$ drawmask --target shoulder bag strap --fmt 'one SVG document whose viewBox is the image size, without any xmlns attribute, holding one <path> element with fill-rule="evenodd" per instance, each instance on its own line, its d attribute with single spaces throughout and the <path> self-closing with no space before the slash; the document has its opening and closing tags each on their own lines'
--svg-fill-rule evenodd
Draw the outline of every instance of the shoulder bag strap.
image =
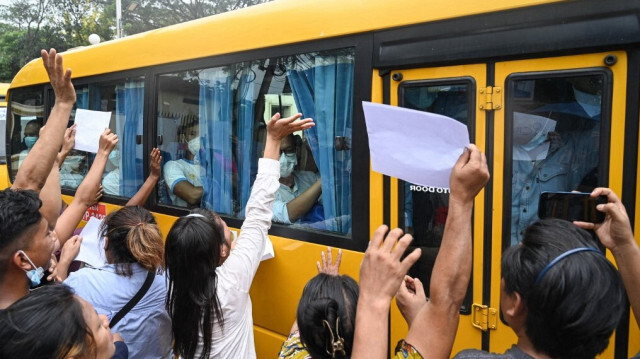
<svg viewBox="0 0 640 359">
<path fill-rule="evenodd" d="M 140 289 L 124 307 L 112 318 L 109 324 L 109 328 L 113 328 L 141 299 L 142 299 L 150 287 L 155 277 L 155 271 L 149 271 L 145 281 Z"/>
</svg>

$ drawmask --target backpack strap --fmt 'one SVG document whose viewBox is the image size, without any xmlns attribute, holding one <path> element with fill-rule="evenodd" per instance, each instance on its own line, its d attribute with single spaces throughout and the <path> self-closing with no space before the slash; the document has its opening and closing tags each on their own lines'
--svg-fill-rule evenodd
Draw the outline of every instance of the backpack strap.
<svg viewBox="0 0 640 359">
<path fill-rule="evenodd" d="M 149 289 L 155 277 L 155 271 L 149 271 L 145 280 L 142 286 L 134 296 L 124 306 L 111 320 L 108 327 L 113 328 L 141 299 L 142 299 Z"/>
</svg>

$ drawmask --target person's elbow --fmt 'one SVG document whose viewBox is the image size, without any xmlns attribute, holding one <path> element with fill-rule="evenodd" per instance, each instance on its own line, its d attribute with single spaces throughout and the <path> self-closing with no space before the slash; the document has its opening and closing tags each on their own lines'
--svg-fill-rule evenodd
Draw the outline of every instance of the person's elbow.
<svg viewBox="0 0 640 359">
<path fill-rule="evenodd" d="M 203 187 L 194 187 L 193 189 L 189 191 L 185 191 L 180 197 L 184 200 L 190 205 L 192 206 L 196 206 L 200 204 L 202 198 L 203 192 Z"/>
</svg>

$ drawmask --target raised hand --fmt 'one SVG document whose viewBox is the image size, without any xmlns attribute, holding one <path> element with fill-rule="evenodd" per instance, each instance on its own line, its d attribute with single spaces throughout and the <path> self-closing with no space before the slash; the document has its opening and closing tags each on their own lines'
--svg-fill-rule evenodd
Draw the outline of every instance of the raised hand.
<svg viewBox="0 0 640 359">
<path fill-rule="evenodd" d="M 101 184 L 99 185 L 92 202 L 91 205 L 92 206 L 98 203 L 102 197 L 103 195 L 103 187 Z"/>
<path fill-rule="evenodd" d="M 408 324 L 410 328 L 413 321 L 422 307 L 424 306 L 427 301 L 423 285 L 418 278 L 413 278 L 409 276 L 405 276 L 404 280 L 401 285 L 396 295 L 396 303 L 407 324 Z"/>
<path fill-rule="evenodd" d="M 450 201 L 458 201 L 464 203 L 472 203 L 475 197 L 486 184 L 489 180 L 490 176 L 485 155 L 472 143 L 469 148 L 466 148 L 454 166 L 450 178 Z"/>
<path fill-rule="evenodd" d="M 267 125 L 267 134 L 268 138 L 279 142 L 281 140 L 288 135 L 296 131 L 305 130 L 314 126 L 315 126 L 312 118 L 300 119 L 303 115 L 299 113 L 293 116 L 286 118 L 281 118 L 280 114 L 276 113 L 271 119 Z"/>
<path fill-rule="evenodd" d="M 99 151 L 107 155 L 109 155 L 115 147 L 119 140 L 116 134 L 111 132 L 111 130 L 107 128 L 101 135 L 99 141 Z"/>
<path fill-rule="evenodd" d="M 597 235 L 604 246 L 612 251 L 616 250 L 618 246 L 630 245 L 634 245 L 635 243 L 628 215 L 624 206 L 614 191 L 608 188 L 597 188 L 591 193 L 591 197 L 595 197 L 603 195 L 607 196 L 608 200 L 608 204 L 599 204 L 596 209 L 606 214 L 604 222 L 598 224 L 587 222 L 582 222 L 576 221 L 573 223 L 582 228 L 595 230 Z"/>
<path fill-rule="evenodd" d="M 321 261 L 317 261 L 317 268 L 319 273 L 322 273 L 335 276 L 339 275 L 339 269 L 341 261 L 342 253 L 341 249 L 338 250 L 338 252 L 335 263 L 333 262 L 332 251 L 332 247 L 327 247 L 327 253 L 325 256 L 325 251 L 321 251 Z"/>
<path fill-rule="evenodd" d="M 161 161 L 162 159 L 160 151 L 158 148 L 153 148 L 150 154 L 150 162 L 149 166 L 150 170 L 150 177 L 153 176 L 156 178 L 159 178 L 161 174 Z"/>
<path fill-rule="evenodd" d="M 71 69 L 64 70 L 62 55 L 56 53 L 56 49 L 50 49 L 49 53 L 45 49 L 41 50 L 41 55 L 45 69 L 48 75 L 55 94 L 56 103 L 68 103 L 73 104 L 76 100 L 76 95 L 74 87 L 71 81 Z"/>
<path fill-rule="evenodd" d="M 62 152 L 66 154 L 67 154 L 72 150 L 73 150 L 75 144 L 76 124 L 75 124 L 70 127 L 66 129 L 64 136 L 61 153 Z"/>
<path fill-rule="evenodd" d="M 393 297 L 397 292 L 408 270 L 418 259 L 421 253 L 421 249 L 416 249 L 402 260 L 401 259 L 404 252 L 413 239 L 411 235 L 407 234 L 403 235 L 403 231 L 398 228 L 390 231 L 387 235 L 388 227 L 382 224 L 375 232 L 372 239 L 369 244 L 360 268 L 360 297 L 364 299 L 377 299 L 374 301 L 385 302 L 388 306 Z"/>
</svg>

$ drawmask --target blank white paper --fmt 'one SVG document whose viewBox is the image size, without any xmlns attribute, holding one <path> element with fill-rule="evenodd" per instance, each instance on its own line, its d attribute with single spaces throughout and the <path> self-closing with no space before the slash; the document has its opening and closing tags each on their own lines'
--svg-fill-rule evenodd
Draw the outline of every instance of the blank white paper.
<svg viewBox="0 0 640 359">
<path fill-rule="evenodd" d="M 363 106 L 369 141 L 370 155 L 373 170 L 411 183 L 429 187 L 449 188 L 449 178 L 453 167 L 465 148 L 470 144 L 467 126 L 451 118 L 437 114 L 363 101 Z"/>
<path fill-rule="evenodd" d="M 76 132 L 74 149 L 95 153 L 98 151 L 100 135 L 108 128 L 111 117 L 111 112 L 96 111 L 81 109 L 77 109 L 75 115 Z"/>
<path fill-rule="evenodd" d="M 95 268 L 102 268 L 106 263 L 106 255 L 103 247 L 105 243 L 100 243 L 99 228 L 103 221 L 94 217 L 90 217 L 80 234 L 83 237 L 81 247 L 78 255 L 75 260 L 84 262 Z"/>
</svg>

